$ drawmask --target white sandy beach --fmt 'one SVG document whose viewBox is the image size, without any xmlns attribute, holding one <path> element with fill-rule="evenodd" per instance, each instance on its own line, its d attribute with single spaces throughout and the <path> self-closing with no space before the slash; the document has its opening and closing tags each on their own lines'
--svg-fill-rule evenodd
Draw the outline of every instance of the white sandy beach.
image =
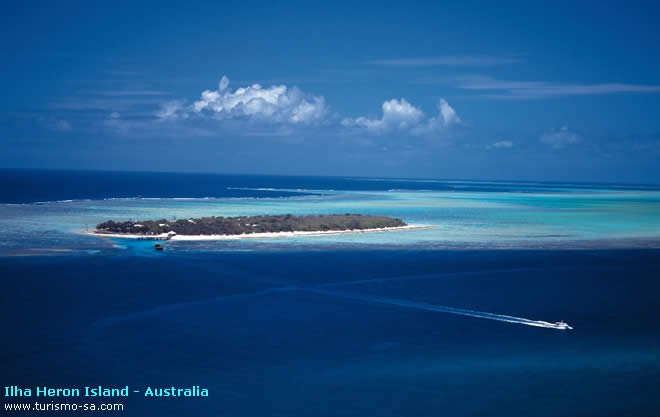
<svg viewBox="0 0 660 417">
<path fill-rule="evenodd" d="M 315 236 L 338 235 L 383 232 L 389 232 L 426 229 L 436 227 L 429 225 L 405 225 L 407 226 L 366 229 L 346 230 L 314 231 L 274 232 L 264 233 L 256 233 L 236 235 L 174 235 L 168 240 L 188 241 L 221 240 L 256 239 L 269 238 L 279 238 L 296 237 Z M 93 231 L 83 233 L 101 237 L 139 239 L 152 240 L 167 240 L 168 234 L 154 235 L 124 234 L 118 233 L 105 233 Z"/>
</svg>

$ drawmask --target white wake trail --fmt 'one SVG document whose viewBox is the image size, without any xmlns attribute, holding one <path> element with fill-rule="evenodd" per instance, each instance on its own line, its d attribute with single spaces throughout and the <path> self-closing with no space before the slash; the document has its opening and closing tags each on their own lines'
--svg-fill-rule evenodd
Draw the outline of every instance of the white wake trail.
<svg viewBox="0 0 660 417">
<path fill-rule="evenodd" d="M 316 288 L 304 288 L 304 290 L 322 294 L 335 296 L 373 303 L 382 304 L 427 311 L 440 312 L 472 317 L 487 319 L 510 323 L 546 328 L 564 330 L 573 328 L 564 323 L 552 323 L 538 320 L 534 320 L 518 317 L 492 313 L 476 311 L 412 301 L 373 296 L 355 294 Z"/>
</svg>

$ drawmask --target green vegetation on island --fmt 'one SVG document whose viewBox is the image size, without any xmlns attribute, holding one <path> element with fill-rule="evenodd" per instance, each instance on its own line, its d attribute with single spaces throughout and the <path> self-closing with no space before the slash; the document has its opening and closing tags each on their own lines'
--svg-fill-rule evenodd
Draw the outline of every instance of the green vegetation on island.
<svg viewBox="0 0 660 417">
<path fill-rule="evenodd" d="M 98 224 L 96 228 L 96 233 L 116 233 L 146 235 L 158 235 L 174 232 L 178 235 L 236 235 L 258 233 L 269 233 L 302 231 L 309 232 L 375 229 L 407 226 L 402 220 L 383 216 L 375 216 L 346 213 L 342 215 L 319 215 L 295 216 L 290 214 L 282 215 L 274 215 L 227 217 L 206 217 L 194 219 L 129 221 L 117 222 L 111 220 Z"/>
</svg>

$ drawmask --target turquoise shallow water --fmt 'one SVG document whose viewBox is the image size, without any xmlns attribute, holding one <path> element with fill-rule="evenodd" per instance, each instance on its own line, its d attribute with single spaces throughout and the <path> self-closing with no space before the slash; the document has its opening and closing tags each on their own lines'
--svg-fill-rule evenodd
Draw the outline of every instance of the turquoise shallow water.
<svg viewBox="0 0 660 417">
<path fill-rule="evenodd" d="M 32 250 L 47 247 L 51 250 L 103 250 L 118 244 L 101 238 L 80 235 L 79 232 L 108 219 L 118 220 L 271 214 L 326 214 L 350 212 L 398 217 L 410 224 L 433 225 L 433 229 L 397 232 L 281 239 L 264 239 L 235 242 L 169 242 L 171 248 L 218 249 L 256 249 L 269 245 L 276 248 L 315 246 L 409 247 L 434 249 L 451 248 L 479 248 L 634 247 L 655 247 L 660 240 L 660 191 L 571 189 L 566 190 L 511 192 L 397 190 L 377 191 L 298 190 L 318 194 L 283 198 L 142 198 L 95 200 L 74 200 L 33 204 L 0 204 L 0 230 L 3 236 L 0 249 L 5 254 L 28 253 Z M 136 242 L 123 242 L 118 245 L 132 245 Z"/>
</svg>

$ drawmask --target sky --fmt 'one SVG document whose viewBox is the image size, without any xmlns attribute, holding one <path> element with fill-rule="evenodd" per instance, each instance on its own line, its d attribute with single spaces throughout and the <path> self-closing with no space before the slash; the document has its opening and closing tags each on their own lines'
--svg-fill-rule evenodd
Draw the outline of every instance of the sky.
<svg viewBox="0 0 660 417">
<path fill-rule="evenodd" d="M 0 101 L 0 168 L 88 169 L 428 178 L 660 183 L 660 5 L 656 2 L 511 2 L 507 1 L 403 2 L 216 2 L 118 1 L 110 2 L 23 2 L 6 5 L 0 18 L 3 91 Z"/>
</svg>

